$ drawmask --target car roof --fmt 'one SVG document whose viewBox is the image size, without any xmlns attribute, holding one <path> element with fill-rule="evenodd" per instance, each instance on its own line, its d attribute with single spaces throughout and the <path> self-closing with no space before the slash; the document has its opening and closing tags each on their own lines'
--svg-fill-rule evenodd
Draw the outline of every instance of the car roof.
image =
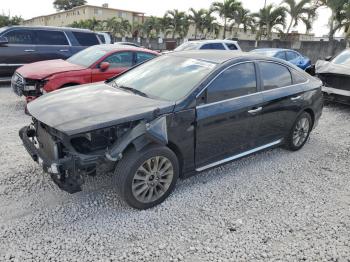
<svg viewBox="0 0 350 262">
<path fill-rule="evenodd" d="M 292 51 L 296 52 L 296 51 L 291 49 L 277 48 L 258 48 L 250 51 L 277 51 L 275 52 L 280 51 Z"/>
<path fill-rule="evenodd" d="M 151 53 L 155 54 L 159 54 L 158 52 L 144 48 L 132 46 L 125 45 L 109 44 L 101 44 L 99 45 L 95 45 L 94 47 L 98 48 L 101 50 L 107 51 L 108 52 L 117 50 L 121 50 L 130 51 L 128 50 L 135 51 L 139 51 Z"/>
<path fill-rule="evenodd" d="M 188 43 L 202 43 L 200 44 L 209 43 L 219 43 L 217 42 L 222 43 L 237 43 L 237 41 L 230 40 L 216 39 L 213 39 L 209 40 L 196 40 L 185 42 Z"/>
<path fill-rule="evenodd" d="M 31 29 L 48 30 L 56 30 L 67 31 L 84 32 L 92 32 L 91 30 L 87 29 L 76 28 L 68 27 L 63 27 L 45 26 L 25 26 L 21 25 L 19 26 L 9 26 L 5 27 L 8 29 L 12 28 L 25 29 Z"/>
<path fill-rule="evenodd" d="M 280 62 L 281 60 L 259 55 L 246 52 L 237 51 L 231 52 L 230 52 L 226 50 L 191 50 L 187 51 L 184 51 L 172 52 L 164 55 L 182 57 L 205 61 L 217 64 L 221 64 L 226 62 L 230 60 L 242 58 L 253 59 L 271 60 L 275 61 Z"/>
</svg>

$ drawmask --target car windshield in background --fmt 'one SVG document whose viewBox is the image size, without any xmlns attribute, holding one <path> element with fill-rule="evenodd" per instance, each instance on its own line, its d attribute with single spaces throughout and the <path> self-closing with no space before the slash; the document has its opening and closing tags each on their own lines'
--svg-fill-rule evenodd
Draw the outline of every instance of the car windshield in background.
<svg viewBox="0 0 350 262">
<path fill-rule="evenodd" d="M 348 50 L 346 50 L 344 51 L 334 58 L 332 62 L 335 64 L 348 65 L 350 65 L 350 51 Z"/>
<path fill-rule="evenodd" d="M 194 43 L 189 42 L 185 43 L 181 45 L 175 49 L 173 50 L 175 51 L 179 51 L 192 50 L 197 49 L 200 44 L 198 43 Z"/>
<path fill-rule="evenodd" d="M 85 49 L 81 51 L 67 59 L 68 62 L 86 67 L 89 67 L 99 59 L 103 57 L 108 52 L 105 50 L 103 50 L 98 47 L 93 46 Z"/>
<path fill-rule="evenodd" d="M 255 53 L 259 55 L 270 57 L 274 57 L 276 55 L 276 51 L 271 51 L 257 50 L 253 50 L 250 52 Z"/>
<path fill-rule="evenodd" d="M 212 71 L 216 64 L 204 61 L 181 57 L 164 55 L 158 58 L 156 58 L 129 71 L 117 78 L 112 84 L 114 86 L 131 88 L 147 95 L 148 97 L 153 98 L 170 101 L 176 101 L 184 97 L 206 76 Z"/>
</svg>

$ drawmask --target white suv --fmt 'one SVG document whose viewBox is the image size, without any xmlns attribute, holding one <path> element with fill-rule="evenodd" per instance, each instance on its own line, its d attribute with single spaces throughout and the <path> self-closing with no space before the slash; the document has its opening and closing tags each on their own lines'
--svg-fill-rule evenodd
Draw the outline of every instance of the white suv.
<svg viewBox="0 0 350 262">
<path fill-rule="evenodd" d="M 236 50 L 241 51 L 241 49 L 237 41 L 227 40 L 202 40 L 196 41 L 197 40 L 193 41 L 186 42 L 177 47 L 174 51 L 196 50 L 210 49 L 213 50 Z"/>
</svg>

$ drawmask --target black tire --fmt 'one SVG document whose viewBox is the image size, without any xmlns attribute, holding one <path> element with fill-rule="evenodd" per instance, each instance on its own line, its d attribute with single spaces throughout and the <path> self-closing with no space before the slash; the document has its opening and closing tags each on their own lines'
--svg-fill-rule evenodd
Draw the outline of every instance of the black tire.
<svg viewBox="0 0 350 262">
<path fill-rule="evenodd" d="M 304 146 L 308 139 L 312 130 L 313 124 L 312 118 L 311 117 L 309 113 L 305 112 L 302 112 L 296 120 L 286 139 L 286 147 L 288 150 L 295 151 L 299 150 Z M 300 143 L 301 144 L 296 144 L 296 142 L 294 139 L 295 132 L 297 132 L 298 124 L 301 120 L 305 120 L 304 119 L 308 121 L 308 126 L 309 126 L 307 131 L 305 130 L 302 132 L 306 135 Z"/>
<path fill-rule="evenodd" d="M 169 149 L 168 147 L 156 145 L 150 145 L 138 152 L 134 148 L 130 148 L 123 154 L 123 158 L 117 163 L 114 174 L 116 182 L 116 186 L 119 194 L 124 201 L 129 205 L 134 208 L 144 210 L 155 206 L 163 202 L 171 193 L 174 189 L 176 185 L 177 180 L 179 176 L 179 166 L 177 157 L 174 152 Z M 133 190 L 133 182 L 137 173 L 139 168 L 149 160 L 153 159 L 155 157 L 161 157 L 170 161 L 172 166 L 173 175 L 170 183 L 168 183 L 168 187 L 166 191 L 162 191 L 162 195 L 159 198 L 147 203 L 139 201 L 134 195 Z"/>
</svg>

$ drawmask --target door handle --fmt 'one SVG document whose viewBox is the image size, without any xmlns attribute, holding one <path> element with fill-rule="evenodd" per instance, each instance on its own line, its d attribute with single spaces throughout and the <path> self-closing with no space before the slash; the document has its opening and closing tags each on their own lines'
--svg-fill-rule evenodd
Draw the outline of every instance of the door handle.
<svg viewBox="0 0 350 262">
<path fill-rule="evenodd" d="M 70 50 L 64 49 L 62 49 L 58 51 L 62 52 L 68 52 Z"/>
<path fill-rule="evenodd" d="M 248 113 L 254 115 L 260 112 L 261 110 L 262 112 L 262 107 L 257 107 L 259 108 L 253 109 L 248 111 Z"/>
<path fill-rule="evenodd" d="M 35 52 L 35 50 L 31 49 L 28 49 L 24 50 L 24 52 Z"/>
<path fill-rule="evenodd" d="M 301 99 L 301 96 L 295 96 L 297 97 L 292 97 L 291 100 L 294 101 Z"/>
</svg>

